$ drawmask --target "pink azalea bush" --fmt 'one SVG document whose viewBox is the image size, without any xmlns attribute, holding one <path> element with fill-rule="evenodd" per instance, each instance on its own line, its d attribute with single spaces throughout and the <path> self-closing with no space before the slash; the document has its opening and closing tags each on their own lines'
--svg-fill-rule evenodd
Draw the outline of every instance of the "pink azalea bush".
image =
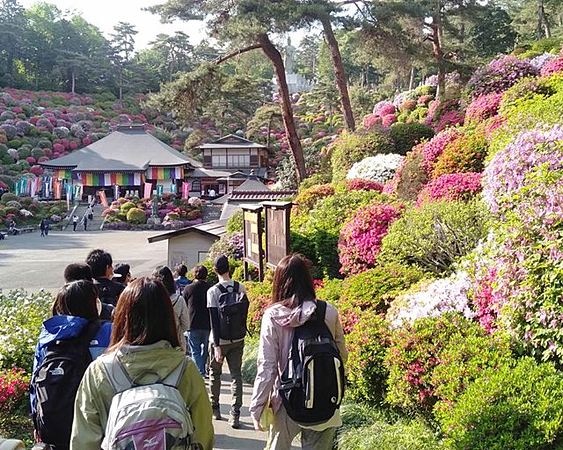
<svg viewBox="0 0 563 450">
<path fill-rule="evenodd" d="M 24 370 L 19 368 L 13 368 L 9 370 L 0 370 L 0 414 L 8 416 L 15 406 L 21 403 L 27 393 L 30 379 Z"/>
<path fill-rule="evenodd" d="M 379 125 L 387 128 L 397 120 L 396 114 L 397 110 L 394 104 L 390 102 L 386 101 L 381 101 L 374 106 L 373 113 L 368 115 L 364 117 L 363 122 L 364 128 L 369 129 L 375 126 Z"/>
<path fill-rule="evenodd" d="M 374 203 L 358 210 L 349 222 L 345 224 L 341 231 L 338 246 L 341 269 L 341 273 L 347 275 L 360 273 L 374 266 L 381 247 L 382 238 L 386 235 L 390 225 L 399 218 L 404 209 L 402 205 L 397 206 L 388 204 Z"/>
<path fill-rule="evenodd" d="M 420 204 L 424 202 L 443 199 L 452 201 L 455 200 L 465 200 L 473 197 L 481 191 L 481 174 L 472 172 L 460 173 L 446 174 L 430 181 L 419 194 L 416 204 Z"/>
<path fill-rule="evenodd" d="M 548 76 L 557 73 L 563 72 L 563 56 L 561 56 L 556 59 L 551 60 L 545 63 L 541 70 L 541 75 L 544 76 Z"/>
<path fill-rule="evenodd" d="M 435 136 L 429 141 L 427 143 L 421 144 L 423 159 L 422 165 L 429 176 L 432 173 L 435 162 L 443 152 L 448 144 L 452 142 L 460 136 L 460 132 L 456 128 L 443 131 Z"/>
<path fill-rule="evenodd" d="M 469 105 L 466 111 L 466 116 L 465 120 L 469 122 L 470 121 L 481 122 L 490 117 L 496 116 L 503 96 L 503 93 L 493 93 L 478 97 Z"/>
<path fill-rule="evenodd" d="M 373 180 L 358 178 L 351 179 L 346 179 L 346 188 L 349 190 L 365 190 L 372 191 L 370 190 L 381 192 L 383 191 L 383 184 Z"/>
</svg>

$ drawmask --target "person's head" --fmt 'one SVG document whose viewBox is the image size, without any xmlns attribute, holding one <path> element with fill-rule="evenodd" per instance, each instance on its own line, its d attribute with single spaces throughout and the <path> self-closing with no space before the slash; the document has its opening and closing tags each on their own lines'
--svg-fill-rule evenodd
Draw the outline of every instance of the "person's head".
<svg viewBox="0 0 563 450">
<path fill-rule="evenodd" d="M 158 266 L 153 272 L 152 276 L 156 279 L 160 281 L 165 287 L 170 295 L 174 294 L 176 291 L 176 286 L 173 275 L 170 269 L 166 266 Z"/>
<path fill-rule="evenodd" d="M 188 271 L 187 267 L 183 264 L 179 264 L 176 268 L 175 271 L 177 275 L 181 277 L 185 277 Z"/>
<path fill-rule="evenodd" d="M 160 281 L 153 278 L 141 277 L 131 282 L 124 290 L 120 297 L 114 316 L 110 347 L 114 349 L 126 344 L 135 345 L 149 345 L 165 339 L 174 347 L 179 347 L 179 343 L 174 312 L 167 289 Z"/>
<path fill-rule="evenodd" d="M 52 315 L 67 315 L 80 317 L 91 321 L 99 319 L 98 300 L 98 290 L 91 280 L 78 280 L 65 284 L 58 293 L 52 308 Z"/>
<path fill-rule="evenodd" d="M 193 270 L 194 278 L 197 280 L 205 281 L 207 279 L 208 275 L 208 271 L 206 267 L 201 265 L 197 265 Z"/>
<path fill-rule="evenodd" d="M 79 280 L 84 280 L 93 281 L 93 276 L 92 271 L 89 265 L 82 263 L 72 263 L 67 266 L 64 271 L 64 278 L 66 283 Z"/>
<path fill-rule="evenodd" d="M 315 300 L 315 291 L 312 277 L 310 271 L 310 261 L 300 254 L 290 254 L 282 259 L 277 266 L 274 275 L 272 297 L 272 303 L 283 302 L 290 307 L 295 307 L 307 300 Z"/>
<path fill-rule="evenodd" d="M 126 285 L 127 284 L 131 281 L 131 277 L 130 266 L 129 264 L 121 263 L 120 264 L 116 264 L 116 265 L 113 271 L 115 277 L 115 275 L 119 275 L 119 276 L 116 281 L 117 281 Z"/>
<path fill-rule="evenodd" d="M 94 278 L 111 278 L 113 275 L 113 261 L 111 255 L 105 251 L 101 249 L 96 249 L 91 251 L 88 255 L 86 259 L 86 263 L 90 266 Z"/>
<path fill-rule="evenodd" d="M 224 255 L 219 255 L 214 261 L 214 270 L 216 274 L 222 276 L 229 275 L 229 270 L 230 270 L 228 258 Z"/>
</svg>

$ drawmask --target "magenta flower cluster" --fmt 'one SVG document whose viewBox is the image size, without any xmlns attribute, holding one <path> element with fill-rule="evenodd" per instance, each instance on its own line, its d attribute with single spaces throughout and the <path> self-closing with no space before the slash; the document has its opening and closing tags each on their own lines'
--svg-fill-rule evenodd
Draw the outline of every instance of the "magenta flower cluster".
<svg viewBox="0 0 563 450">
<path fill-rule="evenodd" d="M 363 122 L 364 128 L 369 129 L 374 126 L 379 125 L 384 127 L 388 127 L 392 124 L 396 122 L 397 118 L 396 113 L 396 108 L 394 104 L 388 101 L 381 101 L 374 106 L 373 113 L 368 115 L 364 117 Z"/>
<path fill-rule="evenodd" d="M 541 74 L 542 76 L 546 76 L 551 75 L 555 73 L 563 73 L 563 56 L 561 56 L 557 58 L 549 61 L 545 63 L 541 70 Z"/>
<path fill-rule="evenodd" d="M 523 132 L 516 137 L 513 142 L 495 154 L 484 172 L 483 188 L 483 197 L 492 213 L 502 213 L 513 206 L 512 197 L 525 185 L 528 174 L 540 166 L 545 165 L 551 170 L 563 169 L 563 151 L 560 144 L 563 140 L 563 127 L 557 125 L 547 129 L 538 128 L 534 130 Z M 560 150 L 555 150 L 558 145 Z"/>
<path fill-rule="evenodd" d="M 387 233 L 390 225 L 399 218 L 403 210 L 403 206 L 395 206 L 386 204 L 374 203 L 358 210 L 351 220 L 345 224 L 340 233 L 340 237 L 338 245 L 341 266 L 341 273 L 347 275 L 360 273 L 374 266 L 378 255 L 380 253 L 382 240 Z"/>
<path fill-rule="evenodd" d="M 475 98 L 467 108 L 465 120 L 468 122 L 473 121 L 480 122 L 497 115 L 498 111 L 503 95 L 502 93 L 492 93 Z"/>
<path fill-rule="evenodd" d="M 465 200 L 473 197 L 481 191 L 481 174 L 472 172 L 465 173 L 445 174 L 429 182 L 419 194 L 417 202 L 419 204 L 427 201 L 431 201 L 443 199 L 451 201 L 460 200 Z"/>
<path fill-rule="evenodd" d="M 438 158 L 443 152 L 448 144 L 449 144 L 459 137 L 461 134 L 457 129 L 449 129 L 440 133 L 423 145 L 422 151 L 423 155 L 423 162 L 422 164 L 424 169 L 429 176 L 432 173 L 434 165 Z"/>
<path fill-rule="evenodd" d="M 511 55 L 506 56 L 502 56 L 492 61 L 487 65 L 477 70 L 468 83 L 468 87 L 473 98 L 476 98 L 487 94 L 504 92 L 513 85 L 520 79 L 524 77 L 538 75 L 538 69 L 531 65 L 529 61 L 520 59 Z"/>
</svg>

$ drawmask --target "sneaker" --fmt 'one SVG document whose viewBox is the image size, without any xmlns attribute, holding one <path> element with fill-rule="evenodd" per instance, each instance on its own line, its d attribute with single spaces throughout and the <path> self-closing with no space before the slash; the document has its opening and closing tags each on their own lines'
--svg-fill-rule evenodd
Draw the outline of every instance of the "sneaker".
<svg viewBox="0 0 563 450">
<path fill-rule="evenodd" d="M 220 412 L 220 408 L 218 407 L 213 407 L 212 410 L 212 414 L 214 419 L 217 420 L 222 420 L 221 414 Z"/>
<path fill-rule="evenodd" d="M 239 429 L 240 427 L 240 419 L 238 415 L 231 415 L 229 421 L 229 425 L 234 429 Z"/>
</svg>

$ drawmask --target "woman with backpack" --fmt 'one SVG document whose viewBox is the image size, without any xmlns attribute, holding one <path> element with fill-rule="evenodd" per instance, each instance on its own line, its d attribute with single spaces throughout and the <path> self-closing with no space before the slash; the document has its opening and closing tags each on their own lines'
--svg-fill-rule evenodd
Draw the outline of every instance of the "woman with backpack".
<svg viewBox="0 0 563 450">
<path fill-rule="evenodd" d="M 56 450 L 69 448 L 75 396 L 83 374 L 90 362 L 101 354 L 109 344 L 111 333 L 111 323 L 98 321 L 102 305 L 98 298 L 98 291 L 93 282 L 86 280 L 78 280 L 66 284 L 57 295 L 52 308 L 53 317 L 44 322 L 40 334 L 35 354 L 32 379 L 30 386 L 30 395 L 32 415 L 34 422 L 36 441 L 48 444 Z"/>
<path fill-rule="evenodd" d="M 158 266 L 153 273 L 152 276 L 160 281 L 164 285 L 168 292 L 176 317 L 176 322 L 179 340 L 183 349 L 186 347 L 184 334 L 189 330 L 189 314 L 187 306 L 181 293 L 176 291 L 176 284 L 171 270 L 166 266 Z"/>
<path fill-rule="evenodd" d="M 342 399 L 344 387 L 344 366 L 347 356 L 342 328 L 337 310 L 331 305 L 316 299 L 309 261 L 300 254 L 292 254 L 283 258 L 275 270 L 271 305 L 266 309 L 262 321 L 257 362 L 258 368 L 250 408 L 250 412 L 256 431 L 269 427 L 268 450 L 289 450 L 294 437 L 301 433 L 302 448 L 309 450 L 324 450 L 332 448 L 336 428 L 342 424 L 338 408 Z M 310 356 L 305 360 L 304 353 Z"/>
<path fill-rule="evenodd" d="M 184 353 L 179 344 L 174 313 L 168 292 L 161 282 L 152 278 L 142 277 L 130 283 L 122 293 L 115 313 L 111 344 L 108 352 L 89 365 L 78 391 L 75 406 L 70 450 L 92 450 L 122 448 L 150 448 L 154 450 L 200 449 L 212 450 L 214 438 L 211 417 L 211 408 L 203 380 L 196 366 Z"/>
</svg>

